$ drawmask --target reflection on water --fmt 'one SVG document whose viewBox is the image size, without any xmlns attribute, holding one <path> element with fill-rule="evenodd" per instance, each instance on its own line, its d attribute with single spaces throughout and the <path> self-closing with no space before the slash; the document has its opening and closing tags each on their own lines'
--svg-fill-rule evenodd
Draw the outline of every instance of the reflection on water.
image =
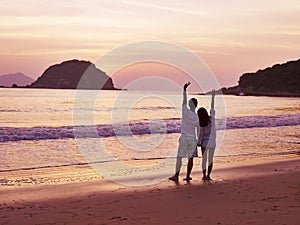
<svg viewBox="0 0 300 225">
<path fill-rule="evenodd" d="M 109 91 L 101 92 L 94 103 L 89 99 L 81 99 L 84 110 L 92 112 L 93 118 L 92 122 L 98 124 L 105 124 L 98 132 L 106 134 L 112 126 L 112 115 L 119 122 L 125 118 L 129 122 L 133 122 L 138 125 L 137 132 L 145 135 L 124 136 L 120 137 L 111 135 L 101 138 L 92 138 L 88 136 L 85 140 L 89 144 L 87 148 L 79 144 L 78 140 L 74 139 L 72 127 L 63 127 L 72 125 L 74 101 L 76 90 L 11 89 L 0 89 L 0 135 L 8 137 L 0 144 L 0 170 L 11 170 L 21 168 L 36 168 L 48 166 L 79 164 L 90 162 L 124 161 L 129 164 L 151 164 L 161 160 L 172 159 L 176 156 L 178 142 L 182 95 L 181 93 L 155 93 L 156 97 L 150 97 L 144 98 L 145 95 L 152 96 L 152 92 L 132 92 L 128 91 L 120 96 L 120 91 Z M 226 130 L 224 141 L 221 137 L 222 131 L 218 130 L 218 148 L 216 154 L 216 162 L 230 162 L 269 155 L 284 154 L 299 152 L 300 128 L 299 124 L 300 106 L 299 98 L 285 98 L 237 96 L 216 96 L 216 115 L 217 119 L 226 117 L 232 129 Z M 170 123 L 169 128 L 174 129 L 174 133 L 166 134 L 162 133 L 148 134 L 144 131 L 148 125 L 142 122 L 151 121 L 155 126 L 157 119 L 164 119 Z M 197 98 L 201 107 L 209 108 L 209 97 L 196 95 L 192 96 Z M 167 161 L 173 165 L 168 165 L 173 172 L 175 160 Z M 219 107 L 224 99 L 225 105 L 225 111 Z M 86 91 L 87 96 L 98 91 Z M 174 102 L 166 101 L 173 98 Z M 84 158 L 82 152 L 87 153 Z M 30 140 L 21 140 L 30 137 Z M 90 108 L 84 107 L 94 105 Z M 28 128 L 24 131 L 22 127 Z M 15 133 L 21 131 L 20 135 Z M 158 98 L 159 94 L 163 98 Z M 13 137 L 17 139 L 8 139 Z"/>
<path fill-rule="evenodd" d="M 284 126 L 280 127 L 256 128 L 227 130 L 223 141 L 216 151 L 216 162 L 223 162 L 228 163 L 236 161 L 243 161 L 252 158 L 261 158 L 259 157 L 281 154 L 291 154 L 300 153 L 300 126 Z M 35 168 L 47 166 L 78 164 L 87 163 L 86 159 L 82 156 L 75 139 L 68 139 L 7 142 L 1 143 L 0 148 L 1 153 L 0 162 L 0 170 L 8 170 L 20 168 Z M 93 144 L 88 149 L 88 160 L 91 162 L 104 162 L 116 160 L 125 161 L 140 161 L 135 163 L 151 164 L 155 163 L 155 159 L 163 160 L 166 158 L 172 158 L 176 157 L 179 134 L 176 133 L 172 134 L 163 134 L 162 142 L 158 143 L 151 142 L 145 145 L 146 149 L 139 145 L 134 146 L 134 142 L 129 148 L 122 140 L 115 136 L 104 138 L 93 138 L 89 139 L 88 143 Z M 152 135 L 138 135 L 134 137 L 140 141 L 146 140 Z M 171 172 L 174 168 L 173 165 L 169 165 Z M 101 152 L 105 151 L 106 159 Z M 171 163 L 176 163 L 174 159 Z"/>
</svg>

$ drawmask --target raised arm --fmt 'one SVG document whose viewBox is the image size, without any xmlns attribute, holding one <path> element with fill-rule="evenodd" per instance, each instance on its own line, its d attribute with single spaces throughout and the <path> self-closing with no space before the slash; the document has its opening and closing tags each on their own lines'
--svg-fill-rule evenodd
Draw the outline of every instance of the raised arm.
<svg viewBox="0 0 300 225">
<path fill-rule="evenodd" d="M 216 135 L 215 119 L 215 108 L 214 110 L 215 102 L 215 90 L 212 90 L 212 94 L 211 107 L 210 111 L 211 123 L 212 127 L 211 130 L 211 134 L 214 139 L 215 139 Z"/>
<path fill-rule="evenodd" d="M 215 99 L 215 91 L 213 88 L 212 93 L 211 105 L 211 109 L 214 109 Z"/>
<path fill-rule="evenodd" d="M 185 84 L 183 88 L 183 105 L 187 105 L 187 95 L 186 91 L 187 87 L 192 83 L 189 82 Z"/>
</svg>

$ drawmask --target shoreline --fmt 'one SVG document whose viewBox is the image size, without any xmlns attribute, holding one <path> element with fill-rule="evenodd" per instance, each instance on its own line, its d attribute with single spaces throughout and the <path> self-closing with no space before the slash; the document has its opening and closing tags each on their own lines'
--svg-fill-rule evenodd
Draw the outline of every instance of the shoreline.
<svg viewBox="0 0 300 225">
<path fill-rule="evenodd" d="M 237 96 L 241 97 L 245 96 L 260 97 L 268 97 L 289 98 L 300 98 L 300 94 L 298 93 L 245 93 L 241 95 L 242 91 L 228 91 L 227 89 L 231 88 L 232 87 L 225 88 L 227 87 L 224 87 L 217 91 L 216 95 L 222 95 Z M 62 88 L 32 87 L 23 87 L 25 86 L 12 87 L 0 86 L 0 89 L 30 89 L 51 90 L 74 90 L 101 91 L 121 91 L 136 92 L 140 92 L 141 90 L 132 90 L 124 89 L 120 88 L 112 89 L 90 89 L 86 88 L 82 89 L 72 88 Z M 207 93 L 191 92 L 191 95 L 195 95 L 206 96 L 211 94 L 209 92 Z M 170 92 L 174 92 L 177 93 L 180 91 L 165 91 L 166 93 Z M 154 90 L 143 90 L 141 91 L 148 91 L 152 92 Z M 160 90 L 156 92 L 165 92 Z M 219 93 L 222 92 L 221 94 Z"/>
<path fill-rule="evenodd" d="M 134 187 L 124 186 L 96 177 L 89 179 L 72 182 L 48 184 L 30 184 L 22 186 L 0 186 L 0 195 L 3 196 L 0 201 L 0 224 L 44 224 L 48 223 L 69 224 L 197 224 L 245 224 L 249 223 L 258 224 L 296 224 L 299 219 L 300 205 L 299 177 L 300 173 L 300 158 L 296 155 L 267 158 L 243 162 L 237 162 L 230 165 L 222 164 L 216 165 L 212 174 L 213 182 L 203 182 L 197 167 L 192 174 L 193 179 L 189 184 L 182 180 L 185 174 L 185 169 L 181 171 L 179 185 L 167 180 L 148 186 Z M 61 175 L 72 172 L 83 177 L 93 177 L 91 169 L 83 167 L 80 172 L 73 169 L 60 171 L 51 171 Z M 40 176 L 52 170 L 41 169 Z"/>
<path fill-rule="evenodd" d="M 103 165 L 115 162 L 114 160 L 110 162 L 102 162 L 89 164 L 88 162 L 82 163 L 40 167 L 5 170 L 0 171 L 0 191 L 7 188 L 14 188 L 32 186 L 51 185 L 55 185 L 84 182 L 89 181 L 105 181 L 105 178 L 100 175 L 93 168 L 99 164 Z M 258 155 L 246 158 L 243 156 L 215 156 L 214 165 L 214 171 L 222 171 L 222 170 L 238 166 L 244 166 L 250 164 L 269 162 L 281 160 L 285 161 L 288 160 L 292 160 L 296 158 L 300 155 L 300 152 L 291 152 L 293 153 L 282 154 L 262 155 Z M 151 161 L 161 163 L 166 160 L 174 160 L 173 164 L 165 167 L 169 169 L 170 174 L 165 174 L 166 178 L 172 173 L 176 162 L 176 156 L 171 158 L 163 158 L 151 159 Z M 194 167 L 192 173 L 201 178 L 199 167 L 201 163 L 201 157 L 194 157 Z M 143 160 L 129 160 L 119 161 L 127 163 L 131 162 L 139 164 L 149 163 L 148 159 Z M 183 165 L 181 170 L 181 174 L 184 175 L 186 171 L 187 160 L 183 159 Z"/>
<path fill-rule="evenodd" d="M 250 94 L 248 93 L 241 95 L 240 93 L 236 93 L 232 92 L 233 93 L 224 93 L 221 95 L 226 95 L 242 97 L 246 96 L 257 97 L 272 97 L 277 98 L 275 97 L 282 98 L 300 98 L 300 94 L 293 94 L 295 93 L 288 94 L 272 93 L 260 93 L 262 94 L 258 93 L 254 94 L 255 93 Z"/>
</svg>

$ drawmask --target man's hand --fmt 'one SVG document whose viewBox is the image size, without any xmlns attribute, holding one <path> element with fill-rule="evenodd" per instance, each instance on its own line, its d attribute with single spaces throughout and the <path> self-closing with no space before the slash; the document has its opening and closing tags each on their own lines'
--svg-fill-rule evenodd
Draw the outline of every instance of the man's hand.
<svg viewBox="0 0 300 225">
<path fill-rule="evenodd" d="M 189 82 L 184 85 L 184 89 L 186 92 L 187 87 L 192 83 Z"/>
</svg>

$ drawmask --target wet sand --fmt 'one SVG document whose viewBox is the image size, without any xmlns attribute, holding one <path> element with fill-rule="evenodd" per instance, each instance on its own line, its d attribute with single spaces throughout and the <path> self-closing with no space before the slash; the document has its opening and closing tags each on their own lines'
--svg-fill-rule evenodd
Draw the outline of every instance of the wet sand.
<svg viewBox="0 0 300 225">
<path fill-rule="evenodd" d="M 14 171 L 0 174 L 0 224 L 293 224 L 297 225 L 300 218 L 300 158 L 297 154 L 292 157 L 279 157 L 266 160 L 241 162 L 231 165 L 217 165 L 212 175 L 213 181 L 202 181 L 197 167 L 192 175 L 193 179 L 189 184 L 182 180 L 185 174 L 183 170 L 178 184 L 167 180 L 167 174 L 165 181 L 150 186 L 134 187 L 123 186 L 104 180 L 86 166 L 62 168 L 48 168 L 31 171 Z"/>
</svg>

